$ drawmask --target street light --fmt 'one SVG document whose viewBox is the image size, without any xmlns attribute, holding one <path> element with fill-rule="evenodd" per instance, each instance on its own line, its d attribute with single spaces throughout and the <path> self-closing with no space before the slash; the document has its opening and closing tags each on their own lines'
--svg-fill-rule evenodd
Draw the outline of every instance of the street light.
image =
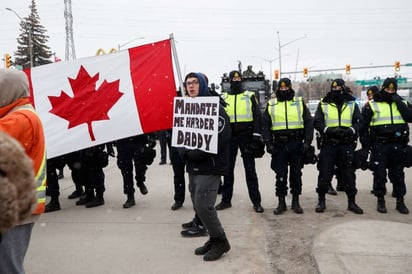
<svg viewBox="0 0 412 274">
<path fill-rule="evenodd" d="M 145 39 L 145 37 L 138 37 L 136 38 L 135 38 L 123 44 L 118 44 L 118 50 L 120 51 L 121 48 L 127 45 L 136 40 Z"/>
<path fill-rule="evenodd" d="M 252 56 L 253 58 L 257 58 L 263 60 L 267 62 L 269 62 L 270 66 L 270 82 L 272 85 L 272 74 L 273 76 L 272 67 L 272 62 L 280 58 L 269 59 L 259 56 Z"/>
<path fill-rule="evenodd" d="M 279 31 L 277 31 L 278 43 L 278 50 L 279 68 L 279 77 L 282 78 L 281 60 L 281 49 L 286 46 L 295 42 L 299 40 L 307 38 L 307 36 L 306 34 L 303 36 L 295 39 L 284 44 L 281 44 L 280 39 Z"/>
<path fill-rule="evenodd" d="M 16 15 L 24 25 L 27 35 L 28 33 L 29 46 L 28 44 L 29 49 L 30 67 L 33 67 L 33 61 L 32 44 L 32 35 L 31 30 L 29 30 L 27 22 L 24 20 L 23 19 L 17 12 L 10 8 L 6 8 L 6 10 L 10 11 Z"/>
</svg>

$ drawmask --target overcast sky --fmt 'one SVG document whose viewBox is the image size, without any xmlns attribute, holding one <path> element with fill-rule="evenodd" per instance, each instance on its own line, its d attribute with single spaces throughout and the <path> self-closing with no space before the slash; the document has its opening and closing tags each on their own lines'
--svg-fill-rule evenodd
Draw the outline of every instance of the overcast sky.
<svg viewBox="0 0 412 274">
<path fill-rule="evenodd" d="M 193 1 L 183 0 L 152 0 L 148 1 L 126 0 L 106 1 L 98 0 L 72 0 L 74 43 L 77 58 L 95 55 L 99 47 L 107 51 L 124 44 L 122 49 L 169 38 L 170 33 L 174 34 L 181 70 L 183 75 L 191 71 L 200 71 L 207 74 L 211 82 L 219 82 L 221 74 L 237 68 L 237 61 L 241 60 L 244 70 L 250 63 L 256 71 L 263 70 L 269 79 L 270 60 L 277 59 L 272 62 L 272 71 L 279 68 L 279 39 L 280 37 L 282 68 L 283 72 L 302 71 L 304 66 L 314 70 L 337 68 L 344 68 L 346 64 L 356 67 L 375 65 L 392 65 L 397 59 L 403 64 L 412 62 L 412 1 L 408 0 L 387 1 L 383 0 L 347 0 L 343 1 L 321 0 L 291 0 L 287 1 L 259 0 L 244 1 L 222 0 Z M 36 0 L 41 25 L 45 27 L 50 38 L 48 44 L 53 52 L 63 60 L 65 56 L 65 33 L 64 0 Z M 29 13 L 30 0 L 2 0 L 0 6 L 0 53 L 13 53 L 17 48 L 16 39 L 19 34 L 19 18 L 5 8 L 12 8 L 22 17 L 26 17 Z M 376 76 L 386 77 L 395 75 L 393 67 L 384 69 L 374 69 L 352 70 L 351 79 L 370 79 Z M 412 78 L 412 67 L 401 68 L 400 75 Z M 302 73 L 298 73 L 296 80 L 302 80 Z M 291 78 L 295 79 L 295 74 L 290 74 Z"/>
</svg>

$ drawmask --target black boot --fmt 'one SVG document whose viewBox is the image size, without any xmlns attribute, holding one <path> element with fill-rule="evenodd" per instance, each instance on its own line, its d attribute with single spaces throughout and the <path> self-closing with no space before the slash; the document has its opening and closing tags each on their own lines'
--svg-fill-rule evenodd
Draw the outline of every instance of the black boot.
<svg viewBox="0 0 412 274">
<path fill-rule="evenodd" d="M 195 237 L 201 237 L 209 235 L 207 230 L 204 226 L 199 224 L 195 224 L 194 226 L 187 229 L 181 231 L 181 236 L 184 237 L 188 238 Z"/>
<path fill-rule="evenodd" d="M 318 194 L 318 203 L 315 210 L 318 213 L 323 213 L 325 210 L 326 209 L 325 194 Z"/>
<path fill-rule="evenodd" d="M 196 248 L 194 252 L 196 256 L 197 255 L 204 255 L 210 250 L 212 246 L 212 242 L 210 238 L 203 246 Z"/>
<path fill-rule="evenodd" d="M 223 210 L 229 208 L 231 208 L 232 207 L 231 202 L 226 202 L 222 201 L 217 205 L 216 204 L 215 209 L 218 210 Z"/>
<path fill-rule="evenodd" d="M 219 259 L 222 255 L 230 250 L 230 245 L 227 239 L 225 233 L 221 236 L 216 238 L 212 237 L 210 238 L 211 244 L 210 250 L 207 251 L 203 257 L 204 261 L 213 261 Z"/>
<path fill-rule="evenodd" d="M 387 213 L 386 205 L 385 204 L 385 200 L 383 196 L 382 197 L 378 197 L 377 204 L 377 211 L 381 213 Z"/>
<path fill-rule="evenodd" d="M 276 215 L 280 215 L 281 214 L 287 210 L 286 202 L 285 201 L 285 197 L 283 196 L 279 196 L 278 199 L 279 200 L 277 208 L 274 210 L 274 214 Z"/>
<path fill-rule="evenodd" d="M 128 193 L 127 198 L 126 202 L 123 204 L 123 208 L 129 208 L 135 205 L 136 204 L 135 201 L 134 194 L 129 194 Z"/>
<path fill-rule="evenodd" d="M 105 202 L 103 197 L 103 193 L 97 193 L 95 198 L 91 201 L 85 204 L 86 208 L 90 208 L 99 206 L 104 205 Z"/>
<path fill-rule="evenodd" d="M 353 212 L 357 214 L 363 214 L 363 210 L 355 203 L 355 196 L 351 196 L 349 197 L 348 198 L 348 210 Z"/>
<path fill-rule="evenodd" d="M 298 214 L 302 214 L 303 213 L 303 209 L 301 207 L 299 203 L 299 195 L 293 195 L 292 198 L 292 203 L 291 207 L 294 212 Z"/>
<path fill-rule="evenodd" d="M 398 198 L 397 197 L 396 204 L 396 211 L 397 209 L 399 213 L 404 214 L 409 214 L 409 210 L 408 209 L 404 203 L 404 198 L 402 197 Z"/>
<path fill-rule="evenodd" d="M 79 189 L 77 189 L 71 193 L 68 197 L 68 199 L 75 199 L 81 197 L 83 194 L 83 190 L 81 189 L 77 190 Z"/>
<path fill-rule="evenodd" d="M 45 207 L 45 213 L 61 210 L 61 209 L 58 197 L 52 197 L 50 201 Z"/>
<path fill-rule="evenodd" d="M 148 190 L 146 186 L 142 181 L 141 183 L 137 183 L 137 187 L 139 187 L 141 194 L 145 195 L 148 194 Z"/>
<path fill-rule="evenodd" d="M 90 202 L 95 198 L 94 193 L 94 191 L 88 191 L 88 192 L 82 195 L 78 201 L 76 201 L 76 205 L 84 205 Z"/>
</svg>

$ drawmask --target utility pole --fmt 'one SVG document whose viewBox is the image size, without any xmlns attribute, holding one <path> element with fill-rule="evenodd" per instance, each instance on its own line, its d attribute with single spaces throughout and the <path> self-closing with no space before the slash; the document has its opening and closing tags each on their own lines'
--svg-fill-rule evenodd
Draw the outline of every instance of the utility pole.
<svg viewBox="0 0 412 274">
<path fill-rule="evenodd" d="M 64 14 L 65 20 L 66 39 L 65 48 L 65 60 L 72 60 L 76 59 L 75 48 L 74 44 L 73 31 L 73 21 L 71 4 L 71 0 L 64 0 L 65 8 Z"/>
<path fill-rule="evenodd" d="M 286 46 L 295 42 L 299 40 L 307 38 L 307 37 L 306 33 L 304 36 L 300 37 L 297 38 L 284 44 L 281 44 L 279 31 L 277 31 L 278 45 L 278 50 L 279 68 L 279 77 L 282 78 L 281 58 L 281 49 Z"/>
</svg>

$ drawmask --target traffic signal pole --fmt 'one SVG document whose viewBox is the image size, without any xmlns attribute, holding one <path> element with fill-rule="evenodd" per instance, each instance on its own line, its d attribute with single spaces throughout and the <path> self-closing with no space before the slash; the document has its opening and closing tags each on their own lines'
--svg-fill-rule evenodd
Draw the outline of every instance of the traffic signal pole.
<svg viewBox="0 0 412 274">
<path fill-rule="evenodd" d="M 383 68 L 394 67 L 393 63 L 392 65 L 380 65 L 368 66 L 350 67 L 350 70 L 362 69 L 379 68 Z M 307 72 L 321 72 L 336 71 L 341 70 L 345 71 L 346 70 L 346 66 L 342 68 L 318 69 L 314 70 L 310 70 Z M 282 72 L 282 74 L 291 74 L 302 73 L 302 71 L 292 71 L 288 72 Z M 400 67 L 411 66 L 410 62 L 406 64 L 400 65 Z"/>
</svg>

